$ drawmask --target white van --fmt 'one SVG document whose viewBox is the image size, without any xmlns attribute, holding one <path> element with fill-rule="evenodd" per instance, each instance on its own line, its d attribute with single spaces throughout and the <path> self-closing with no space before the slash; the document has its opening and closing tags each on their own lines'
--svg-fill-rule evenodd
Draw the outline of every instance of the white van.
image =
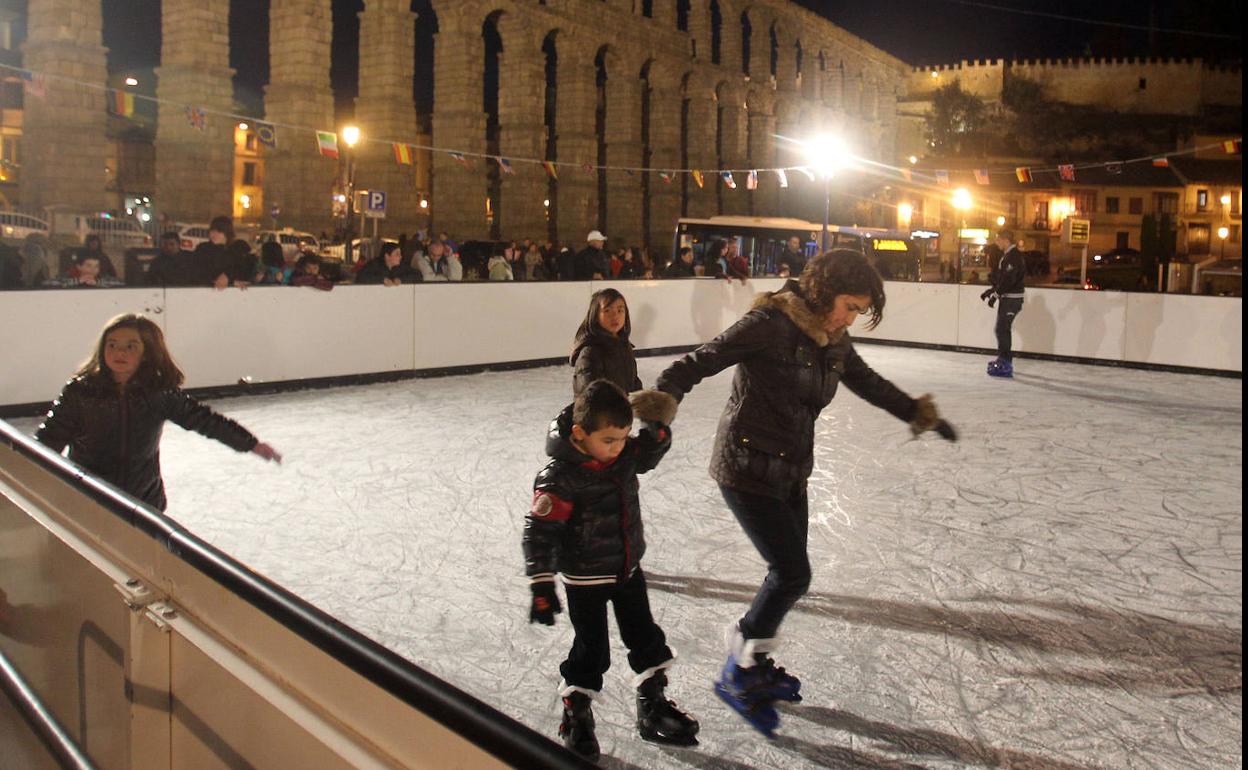
<svg viewBox="0 0 1248 770">
<path fill-rule="evenodd" d="M 284 255 L 289 255 L 299 251 L 304 244 L 308 244 L 313 253 L 319 253 L 321 249 L 318 239 L 313 234 L 294 230 L 290 228 L 285 228 L 281 230 L 263 230 L 256 232 L 252 239 L 257 252 L 264 243 L 275 241 L 281 244 Z"/>
</svg>

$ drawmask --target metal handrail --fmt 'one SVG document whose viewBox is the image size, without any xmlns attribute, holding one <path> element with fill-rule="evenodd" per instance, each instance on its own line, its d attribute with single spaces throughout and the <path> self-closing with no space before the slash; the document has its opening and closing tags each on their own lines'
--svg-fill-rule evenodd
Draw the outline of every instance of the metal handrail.
<svg viewBox="0 0 1248 770">
<path fill-rule="evenodd" d="M 172 554 L 381 689 L 508 764 L 519 767 L 570 768 L 585 769 L 594 765 L 530 728 L 391 651 L 261 575 L 255 573 L 229 555 L 197 537 L 173 519 L 136 500 L 76 466 L 5 422 L 0 420 L 0 445 L 6 445 L 83 492 L 110 512 L 153 539 Z"/>
<path fill-rule="evenodd" d="M 18 711 L 55 758 L 61 767 L 67 770 L 96 770 L 96 766 L 68 733 L 12 664 L 9 658 L 0 650 L 0 686 Z"/>
</svg>

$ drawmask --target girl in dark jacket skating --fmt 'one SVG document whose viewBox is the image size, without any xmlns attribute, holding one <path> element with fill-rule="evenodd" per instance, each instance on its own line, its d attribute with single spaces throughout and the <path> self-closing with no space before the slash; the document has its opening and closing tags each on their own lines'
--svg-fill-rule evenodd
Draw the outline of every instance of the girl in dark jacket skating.
<svg viewBox="0 0 1248 770">
<path fill-rule="evenodd" d="M 642 384 L 638 376 L 635 354 L 629 338 L 631 331 L 631 322 L 626 301 L 619 291 L 609 288 L 592 294 L 586 317 L 577 331 L 570 360 L 574 370 L 574 399 L 593 381 L 605 378 L 627 393 L 642 390 Z"/>
<path fill-rule="evenodd" d="M 736 364 L 731 394 L 719 423 L 709 468 L 726 502 L 768 566 L 768 574 L 749 609 L 731 631 L 729 656 L 716 689 L 722 698 L 768 736 L 779 726 L 774 700 L 800 701 L 800 682 L 769 658 L 785 615 L 808 588 L 812 577 L 807 550 L 808 515 L 807 482 L 813 468 L 814 422 L 842 384 L 872 404 L 909 423 L 914 433 L 937 428 L 940 420 L 929 395 L 914 399 L 874 372 L 856 353 L 847 330 L 861 314 L 869 314 L 871 329 L 881 320 L 885 299 L 881 277 L 857 251 L 837 250 L 812 258 L 798 281 L 789 280 L 781 290 L 759 296 L 752 310 L 720 336 L 677 361 L 661 374 L 655 387 L 680 399 L 700 381 Z"/>
<path fill-rule="evenodd" d="M 224 417 L 180 390 L 184 376 L 171 358 L 159 326 L 143 316 L 128 314 L 116 317 L 106 325 L 92 355 L 63 390 L 35 434 L 36 439 L 59 453 L 69 447 L 69 458 L 89 472 L 159 510 L 165 510 L 167 502 L 159 463 L 159 443 L 165 420 L 219 441 L 237 451 L 254 453 L 265 459 L 280 462 L 280 454 L 231 419 Z"/>
</svg>

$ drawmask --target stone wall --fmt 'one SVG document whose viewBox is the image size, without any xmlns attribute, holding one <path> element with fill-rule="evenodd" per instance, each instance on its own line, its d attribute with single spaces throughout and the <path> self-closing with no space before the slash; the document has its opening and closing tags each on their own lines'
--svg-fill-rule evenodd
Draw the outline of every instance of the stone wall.
<svg viewBox="0 0 1248 770">
<path fill-rule="evenodd" d="M 897 131 L 896 106 L 911 67 L 788 0 L 693 0 L 682 19 L 677 0 L 652 0 L 649 17 L 631 0 L 429 0 L 422 14 L 436 25 L 432 73 L 415 71 L 413 42 L 417 17 L 409 0 L 366 0 L 360 18 L 361 77 L 354 118 L 365 140 L 356 150 L 357 186 L 383 188 L 391 195 L 386 231 L 445 230 L 459 239 L 552 236 L 576 246 L 590 229 L 604 229 L 614 244 L 667 243 L 678 215 L 792 214 L 805 186 L 796 180 L 784 190 L 772 174 L 761 174 L 758 190 L 746 190 L 747 169 L 795 162 L 792 150 L 774 134 L 796 139 L 831 130 L 842 132 L 860 155 L 892 164 Z M 163 0 L 164 36 L 158 95 L 170 102 L 161 108 L 157 139 L 157 208 L 176 217 L 201 220 L 230 207 L 230 120 L 211 115 L 205 133 L 190 127 L 182 110 L 187 103 L 231 112 L 227 0 Z M 278 147 L 269 150 L 264 200 L 281 208 L 280 222 L 315 231 L 329 229 L 329 194 L 344 165 L 317 156 L 312 135 L 295 127 L 334 129 L 329 74 L 332 0 L 271 0 L 271 81 L 266 92 L 266 119 L 278 124 Z M 23 200 L 102 208 L 104 91 L 65 89 L 74 105 L 28 103 Z M 102 86 L 105 74 L 100 34 L 100 0 L 29 0 L 30 36 L 25 48 L 25 66 Z M 413 167 L 394 163 L 390 142 L 420 142 L 412 79 L 433 79 L 432 146 L 465 154 L 463 162 L 445 152 L 426 152 L 420 163 L 431 170 L 430 190 L 421 188 Z M 709 172 L 701 189 L 684 173 L 669 182 L 643 168 L 739 169 L 734 191 Z M 498 55 L 498 99 L 482 99 L 486 56 Z M 548 180 L 538 159 L 558 162 L 558 181 Z M 512 173 L 501 173 L 491 155 L 513 158 Z M 501 39 L 501 50 L 487 50 L 483 29 Z M 430 192 L 429 209 L 419 209 L 420 193 Z M 749 59 L 742 50 L 749 25 Z"/>
</svg>

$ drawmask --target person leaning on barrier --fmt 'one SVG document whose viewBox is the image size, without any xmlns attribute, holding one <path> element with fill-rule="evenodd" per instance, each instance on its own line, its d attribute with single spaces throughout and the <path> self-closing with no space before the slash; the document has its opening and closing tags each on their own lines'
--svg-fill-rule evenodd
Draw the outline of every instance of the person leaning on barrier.
<svg viewBox="0 0 1248 770">
<path fill-rule="evenodd" d="M 243 241 L 236 238 L 232 220 L 226 216 L 217 216 L 210 223 L 208 241 L 197 245 L 193 255 L 195 285 L 209 285 L 220 290 L 232 285 L 245 289 L 253 281 L 255 260 L 248 245 Z"/>
<path fill-rule="evenodd" d="M 423 281 L 422 274 L 416 269 L 403 262 L 401 248 L 396 243 L 386 243 L 382 246 L 380 256 L 370 261 L 360 270 L 355 279 L 355 284 L 365 284 L 395 286 Z"/>
<path fill-rule="evenodd" d="M 678 258 L 668 265 L 664 273 L 664 278 L 691 278 L 695 276 L 694 265 L 694 256 L 692 247 L 685 246 L 680 249 Z"/>
</svg>

